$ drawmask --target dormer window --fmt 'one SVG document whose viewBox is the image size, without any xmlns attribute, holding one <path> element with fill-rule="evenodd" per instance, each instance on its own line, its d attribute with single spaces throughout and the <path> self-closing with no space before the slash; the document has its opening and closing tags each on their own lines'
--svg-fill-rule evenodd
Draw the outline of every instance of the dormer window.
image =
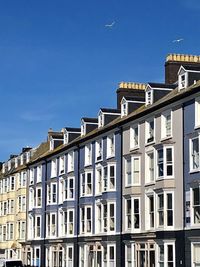
<svg viewBox="0 0 200 267">
<path fill-rule="evenodd" d="M 28 152 L 26 152 L 26 162 L 27 164 L 30 160 L 30 151 Z"/>
<path fill-rule="evenodd" d="M 128 106 L 126 101 L 124 99 L 121 104 L 121 117 L 123 117 L 128 115 Z"/>
<path fill-rule="evenodd" d="M 8 163 L 8 170 L 12 169 L 11 168 L 11 160 L 9 160 Z"/>
<path fill-rule="evenodd" d="M 51 138 L 50 143 L 50 150 L 53 150 L 54 148 L 54 142 L 53 138 Z"/>
<path fill-rule="evenodd" d="M 152 104 L 153 102 L 153 91 L 150 89 L 146 91 L 146 106 Z"/>
<path fill-rule="evenodd" d="M 178 74 L 178 86 L 179 90 L 186 88 L 188 85 L 188 73 L 183 66 L 181 66 L 179 71 Z"/>
<path fill-rule="evenodd" d="M 104 116 L 102 112 L 100 112 L 98 118 L 98 127 L 103 127 L 104 125 Z"/>
<path fill-rule="evenodd" d="M 64 144 L 68 144 L 68 138 L 69 140 L 68 136 L 68 133 L 65 133 L 64 136 Z"/>
<path fill-rule="evenodd" d="M 2 168 L 2 173 L 5 173 L 5 163 L 3 163 Z"/>
<path fill-rule="evenodd" d="M 81 126 L 81 136 L 85 135 L 86 131 L 85 127 L 85 123 L 82 119 Z"/>
<path fill-rule="evenodd" d="M 15 160 L 15 168 L 19 167 L 18 166 L 18 157 L 16 157 Z"/>
</svg>

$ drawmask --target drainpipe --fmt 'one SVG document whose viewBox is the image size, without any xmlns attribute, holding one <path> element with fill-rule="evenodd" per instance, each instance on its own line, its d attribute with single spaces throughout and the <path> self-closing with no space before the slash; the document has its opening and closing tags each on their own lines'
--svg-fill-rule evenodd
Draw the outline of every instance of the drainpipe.
<svg viewBox="0 0 200 267">
<path fill-rule="evenodd" d="M 185 177 L 184 173 L 185 169 L 185 156 L 184 158 L 185 152 L 185 146 L 184 141 L 185 137 L 184 126 L 184 122 L 185 108 L 183 103 L 182 107 L 183 111 L 182 112 L 182 137 L 183 141 L 182 139 L 183 155 L 183 166 L 182 164 L 183 172 L 183 204 L 184 202 L 183 209 L 183 238 L 184 242 L 183 247 L 183 255 L 185 255 L 185 245 L 186 240 L 185 235 L 185 229 L 184 231 L 186 221 L 185 206 L 186 204 L 185 199 L 186 201 L 185 196 Z M 185 256 L 184 256 L 183 260 L 180 261 L 180 264 L 183 266 L 185 266 Z"/>
<path fill-rule="evenodd" d="M 43 217 L 44 215 L 43 220 L 43 236 L 44 234 L 43 242 L 43 246 L 44 252 L 43 250 L 43 255 L 42 260 L 43 258 L 42 266 L 47 266 L 45 265 L 46 261 L 46 250 L 45 246 L 46 242 L 45 243 L 46 239 L 46 230 L 45 232 L 46 226 L 46 210 L 47 202 L 46 198 L 47 192 L 47 161 L 45 158 L 45 174 L 44 189 L 44 204 Z"/>
<path fill-rule="evenodd" d="M 77 207 L 77 215 L 76 228 L 77 236 L 76 241 L 77 239 L 76 249 L 77 247 L 76 260 L 74 256 L 74 263 L 75 265 L 73 266 L 79 266 L 79 236 L 80 223 L 79 208 L 79 201 L 80 185 L 80 170 L 79 172 L 80 168 L 80 147 L 81 146 L 77 145 L 77 152 L 78 156 L 77 167 L 77 183 L 75 180 L 75 184 L 77 184 L 77 202 L 75 207 Z"/>
</svg>

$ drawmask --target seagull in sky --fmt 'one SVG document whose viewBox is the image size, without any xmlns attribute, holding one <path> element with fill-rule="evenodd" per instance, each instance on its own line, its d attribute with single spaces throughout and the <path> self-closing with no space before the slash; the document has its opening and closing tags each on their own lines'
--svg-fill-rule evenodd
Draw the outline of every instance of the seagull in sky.
<svg viewBox="0 0 200 267">
<path fill-rule="evenodd" d="M 114 26 L 115 22 L 114 20 L 111 24 L 106 24 L 105 27 L 112 28 Z"/>
<path fill-rule="evenodd" d="M 184 40 L 183 38 L 179 38 L 181 39 L 176 39 L 172 41 L 173 43 L 177 42 L 178 43 Z"/>
</svg>

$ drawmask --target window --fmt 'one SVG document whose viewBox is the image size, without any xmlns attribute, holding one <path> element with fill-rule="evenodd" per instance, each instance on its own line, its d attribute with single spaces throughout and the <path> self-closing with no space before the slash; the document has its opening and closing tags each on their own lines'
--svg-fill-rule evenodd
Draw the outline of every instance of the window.
<svg viewBox="0 0 200 267">
<path fill-rule="evenodd" d="M 192 190 L 192 224 L 200 224 L 200 188 L 198 187 L 193 189 Z"/>
<path fill-rule="evenodd" d="M 92 172 L 86 172 L 82 174 L 81 175 L 81 196 L 93 195 L 92 194 Z"/>
<path fill-rule="evenodd" d="M 85 146 L 85 166 L 91 165 L 92 163 L 92 144 L 89 144 Z"/>
<path fill-rule="evenodd" d="M 50 204 L 56 204 L 57 202 L 57 183 L 52 183 L 48 185 L 47 186 L 47 191 L 48 189 L 47 194 L 47 203 Z"/>
<path fill-rule="evenodd" d="M 158 266 L 161 267 L 175 267 L 175 244 L 170 242 L 171 243 L 165 242 L 163 243 L 158 245 Z"/>
<path fill-rule="evenodd" d="M 72 151 L 68 153 L 68 172 L 70 172 L 74 171 L 74 151 Z"/>
<path fill-rule="evenodd" d="M 155 141 L 155 126 L 154 119 L 150 119 L 152 120 L 146 121 L 146 141 L 147 145 L 149 143 L 151 143 Z"/>
<path fill-rule="evenodd" d="M 47 231 L 46 233 L 47 237 L 55 237 L 56 235 L 56 214 L 54 213 L 50 213 L 46 215 L 47 217 L 46 223 L 47 223 L 46 231 Z"/>
<path fill-rule="evenodd" d="M 139 147 L 139 125 L 137 125 L 130 128 L 130 149 L 134 149 Z"/>
<path fill-rule="evenodd" d="M 56 177 L 57 175 L 57 159 L 53 159 L 51 162 L 51 177 Z"/>
<path fill-rule="evenodd" d="M 96 207 L 96 217 L 95 221 L 96 221 L 95 225 L 95 229 L 96 233 L 101 233 L 102 231 L 102 204 L 97 204 Z"/>
<path fill-rule="evenodd" d="M 195 138 L 194 138 L 190 140 L 190 171 L 194 171 L 199 170 L 200 166 L 199 148 L 199 137 Z"/>
<path fill-rule="evenodd" d="M 68 211 L 62 211 L 61 214 L 61 236 L 66 236 L 67 234 L 67 236 L 75 234 L 74 233 L 74 210 L 70 209 L 66 210 Z"/>
<path fill-rule="evenodd" d="M 125 182 L 126 186 L 133 186 L 140 185 L 140 157 L 134 157 L 132 155 L 131 159 L 127 159 L 125 162 L 125 176 L 126 180 Z"/>
<path fill-rule="evenodd" d="M 97 141 L 96 142 L 96 161 L 99 161 L 103 159 L 103 145 L 102 147 L 103 143 L 103 140 L 99 140 Z"/>
<path fill-rule="evenodd" d="M 12 176 L 10 178 L 10 190 L 13 191 L 15 190 L 15 178 L 16 177 Z"/>
<path fill-rule="evenodd" d="M 90 206 L 84 206 L 86 207 L 81 208 L 80 212 L 81 222 L 80 232 L 81 234 L 92 233 L 92 207 Z"/>
<path fill-rule="evenodd" d="M 26 224 L 26 222 L 24 221 L 19 221 L 18 224 L 18 235 L 19 239 L 25 239 Z"/>
<path fill-rule="evenodd" d="M 171 137 L 172 135 L 172 111 L 170 111 L 163 113 L 161 116 L 161 137 L 162 139 Z"/>
<path fill-rule="evenodd" d="M 147 228 L 150 229 L 154 228 L 155 226 L 155 208 L 154 199 L 154 195 L 150 195 L 148 196 L 147 197 Z M 159 212 L 163 213 L 162 212 L 162 203 L 160 203 L 161 205 L 160 209 L 161 209 L 161 212 L 159 209 Z M 163 215 L 164 214 L 161 214 L 161 218 Z M 160 216 L 160 213 L 159 214 Z"/>
<path fill-rule="evenodd" d="M 140 199 L 135 197 L 131 197 L 130 199 L 125 199 L 125 228 L 126 232 L 127 230 L 136 231 L 140 229 Z"/>
<path fill-rule="evenodd" d="M 60 157 L 59 160 L 59 173 L 60 175 L 64 173 L 65 163 L 65 159 L 64 155 Z"/>
<path fill-rule="evenodd" d="M 103 127 L 104 125 L 104 115 L 100 110 L 98 118 L 98 127 Z"/>
<path fill-rule="evenodd" d="M 19 196 L 18 199 L 18 211 L 21 212 L 25 212 L 26 210 L 26 196 Z"/>
<path fill-rule="evenodd" d="M 135 251 L 135 245 L 130 243 L 129 243 L 125 245 L 125 267 L 132 267 L 136 266 Z"/>
<path fill-rule="evenodd" d="M 154 182 L 155 177 L 154 164 L 154 151 L 151 151 L 147 153 L 146 156 L 146 165 L 147 163 L 146 172 L 146 182 L 149 183 Z"/>
<path fill-rule="evenodd" d="M 115 245 L 108 245 L 108 249 L 107 247 L 108 253 L 108 266 L 110 267 L 114 267 L 116 266 L 116 262 L 115 249 Z"/>
<path fill-rule="evenodd" d="M 67 246 L 66 249 L 66 266 L 73 267 L 73 246 Z"/>
<path fill-rule="evenodd" d="M 5 239 L 9 240 L 13 240 L 14 236 L 14 224 L 12 223 L 7 223 L 6 228 L 7 226 L 7 238 Z"/>
<path fill-rule="evenodd" d="M 195 127 L 200 127 L 200 98 L 197 98 L 195 101 Z"/>
<path fill-rule="evenodd" d="M 115 155 L 115 138 L 114 134 L 112 134 L 108 136 L 107 139 L 107 158 L 112 157 Z"/>
<path fill-rule="evenodd" d="M 114 165 L 108 165 L 103 168 L 103 191 L 110 191 L 115 190 L 115 179 L 116 181 L 115 173 L 116 171 L 115 170 L 116 166 Z"/>
<path fill-rule="evenodd" d="M 63 194 L 64 192 L 64 197 L 63 195 L 64 200 L 67 200 L 74 199 L 74 177 L 69 177 L 63 181 L 64 190 Z"/>
<path fill-rule="evenodd" d="M 187 73 L 183 73 L 181 74 L 180 74 L 178 78 L 179 84 L 179 90 L 187 87 L 187 75 L 188 77 Z"/>
<path fill-rule="evenodd" d="M 37 166 L 37 183 L 41 182 L 42 178 L 42 165 L 38 165 L 40 166 Z"/>
<path fill-rule="evenodd" d="M 40 238 L 41 236 L 41 216 L 36 216 L 35 219 L 35 238 Z"/>
<path fill-rule="evenodd" d="M 164 192 L 157 195 L 157 211 L 158 219 L 157 217 L 158 227 L 173 227 L 174 223 L 174 210 L 173 205 L 174 207 L 173 198 L 173 193 L 165 192 Z"/>
<path fill-rule="evenodd" d="M 34 207 L 34 189 L 33 188 L 29 188 L 29 210 L 33 209 Z"/>
<path fill-rule="evenodd" d="M 124 100 L 121 105 L 121 117 L 127 116 L 128 114 L 128 103 Z"/>
<path fill-rule="evenodd" d="M 42 188 L 36 188 L 36 207 L 41 207 L 42 205 Z"/>
<path fill-rule="evenodd" d="M 31 169 L 30 170 L 30 185 L 34 183 L 34 168 L 33 168 Z"/>
<path fill-rule="evenodd" d="M 20 175 L 19 180 L 19 186 L 21 187 L 25 187 L 26 185 L 27 173 L 26 172 L 22 172 L 18 175 Z"/>
<path fill-rule="evenodd" d="M 199 267 L 200 265 L 200 243 L 191 243 L 191 251 L 192 265 L 190 266 L 195 267 Z"/>
<path fill-rule="evenodd" d="M 102 186 L 103 176 L 102 171 L 103 173 L 102 168 L 102 166 L 98 166 L 96 169 L 96 194 L 101 194 L 102 192 Z"/>
<path fill-rule="evenodd" d="M 146 90 L 145 99 L 146 97 L 145 101 L 146 99 L 146 105 L 149 105 L 153 103 L 153 91 L 151 90 Z"/>
<path fill-rule="evenodd" d="M 162 148 L 157 150 L 157 178 L 161 178 L 166 177 L 172 178 L 174 174 L 173 175 L 174 169 L 173 171 L 174 167 L 173 151 L 173 147 L 164 147 Z"/>
</svg>

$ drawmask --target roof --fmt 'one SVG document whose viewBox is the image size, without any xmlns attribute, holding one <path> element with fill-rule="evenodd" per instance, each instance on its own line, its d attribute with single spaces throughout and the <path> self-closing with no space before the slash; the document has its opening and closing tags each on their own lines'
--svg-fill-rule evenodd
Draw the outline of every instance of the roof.
<svg viewBox="0 0 200 267">
<path fill-rule="evenodd" d="M 107 108 L 100 108 L 100 111 L 107 113 L 114 113 L 119 114 L 117 113 L 121 114 L 121 110 L 117 109 Z"/>
<path fill-rule="evenodd" d="M 79 128 L 68 127 L 64 127 L 65 130 L 69 132 L 81 132 L 81 129 Z"/>
<path fill-rule="evenodd" d="M 200 81 L 196 81 L 198 82 L 187 88 L 183 89 L 180 92 L 177 88 L 171 91 L 166 95 L 151 105 L 147 106 L 143 105 L 125 117 L 118 117 L 108 124 L 101 128 L 97 128 L 87 134 L 83 136 L 80 136 L 71 142 L 67 144 L 63 144 L 58 147 L 52 151 L 48 151 L 41 156 L 40 158 L 35 160 L 35 161 L 40 160 L 44 158 L 56 155 L 57 153 L 61 153 L 66 150 L 78 145 L 98 136 L 115 128 L 123 126 L 123 125 L 141 117 L 149 114 L 165 106 L 197 92 L 200 92 Z"/>
<path fill-rule="evenodd" d="M 151 82 L 147 84 L 152 88 L 159 88 L 163 89 L 161 88 L 171 89 L 175 89 L 176 87 L 176 85 L 174 84 L 170 84 L 158 83 L 154 83 Z"/>
<path fill-rule="evenodd" d="M 63 139 L 63 133 L 61 132 L 48 132 L 49 138 L 50 136 L 56 139 Z"/>
<path fill-rule="evenodd" d="M 128 101 L 134 101 L 132 102 L 137 101 L 145 102 L 145 101 L 144 97 L 141 97 L 137 96 L 139 97 L 135 96 L 131 97 L 132 96 L 125 96 L 121 99 L 125 98 L 124 99 Z"/>
<path fill-rule="evenodd" d="M 96 118 L 92 118 L 84 117 L 80 120 L 84 120 L 82 121 L 87 122 L 98 123 L 98 119 Z"/>
<path fill-rule="evenodd" d="M 200 71 L 200 66 L 188 65 L 182 65 L 182 66 L 185 70 L 192 71 Z"/>
</svg>

